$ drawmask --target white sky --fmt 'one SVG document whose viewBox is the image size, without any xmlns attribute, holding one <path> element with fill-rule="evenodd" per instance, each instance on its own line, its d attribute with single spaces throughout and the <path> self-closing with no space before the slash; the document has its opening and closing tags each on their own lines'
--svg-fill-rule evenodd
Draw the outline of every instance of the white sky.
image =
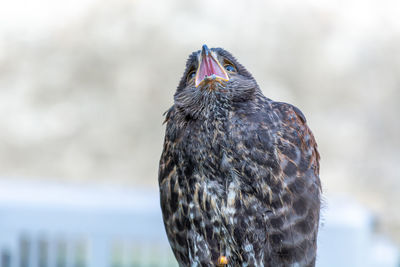
<svg viewBox="0 0 400 267">
<path fill-rule="evenodd" d="M 66 1 L 48 0 L 0 0 L 0 34 L 3 35 L 13 33 L 21 33 L 26 34 L 28 38 L 45 33 L 50 29 L 61 26 L 70 22 L 82 15 L 96 0 L 70 0 Z"/>
<path fill-rule="evenodd" d="M 99 2 L 99 0 L 70 0 L 66 1 L 54 0 L 0 0 L 0 34 L 6 34 L 11 32 L 20 31 L 29 34 L 40 34 L 50 29 L 67 23 L 72 21 L 86 12 L 95 2 Z M 336 13 L 348 24 L 362 24 L 361 28 L 366 27 L 373 27 L 377 20 L 382 23 L 394 26 L 399 30 L 400 22 L 398 18 L 400 13 L 400 1 L 396 0 L 340 0 L 336 1 L 324 0 L 309 0 L 304 2 L 300 2 L 289 0 L 284 1 L 277 1 L 276 4 L 284 8 L 296 8 L 300 5 L 314 7 L 318 9 L 324 9 L 331 13 Z M 150 6 L 156 5 L 161 8 L 166 2 L 159 0 L 154 0 Z M 144 5 L 149 5 L 149 1 L 138 1 Z"/>
</svg>

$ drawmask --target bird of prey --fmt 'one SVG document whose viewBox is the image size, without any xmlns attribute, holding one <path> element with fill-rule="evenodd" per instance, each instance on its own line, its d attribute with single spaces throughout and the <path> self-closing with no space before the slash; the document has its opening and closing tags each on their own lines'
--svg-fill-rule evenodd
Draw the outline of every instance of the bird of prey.
<svg viewBox="0 0 400 267">
<path fill-rule="evenodd" d="M 264 96 L 252 75 L 228 52 L 221 48 L 209 48 L 204 44 L 202 50 L 192 53 L 187 61 L 186 68 L 174 96 L 174 104 L 166 113 L 166 134 L 159 169 L 160 201 L 166 233 L 179 266 L 314 266 L 316 258 L 316 242 L 318 229 L 321 195 L 321 188 L 319 176 L 319 155 L 316 142 L 301 111 L 293 105 L 274 101 Z"/>
</svg>

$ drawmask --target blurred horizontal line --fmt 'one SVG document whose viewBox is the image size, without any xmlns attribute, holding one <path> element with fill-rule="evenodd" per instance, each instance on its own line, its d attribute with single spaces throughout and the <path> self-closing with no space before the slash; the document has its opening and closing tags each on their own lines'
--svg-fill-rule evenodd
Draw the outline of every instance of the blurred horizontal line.
<svg viewBox="0 0 400 267">
<path fill-rule="evenodd" d="M 63 208 L 98 209 L 104 210 L 108 209 L 130 211 L 144 211 L 146 213 L 159 210 L 159 199 L 157 190 L 149 188 L 130 188 L 106 185 L 74 185 L 68 184 L 37 181 L 17 180 L 2 178 L 0 181 L 0 206 L 17 206 L 21 205 L 25 206 L 41 206 Z"/>
</svg>

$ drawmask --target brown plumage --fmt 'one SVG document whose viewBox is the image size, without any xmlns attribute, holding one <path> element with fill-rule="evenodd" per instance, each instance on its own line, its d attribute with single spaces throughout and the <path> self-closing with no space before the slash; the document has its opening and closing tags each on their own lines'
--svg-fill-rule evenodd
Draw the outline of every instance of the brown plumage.
<svg viewBox="0 0 400 267">
<path fill-rule="evenodd" d="M 250 73 L 229 53 L 221 48 L 209 49 L 204 45 L 202 51 L 194 52 L 188 59 L 185 71 L 174 97 L 174 104 L 167 112 L 165 122 L 167 123 L 164 147 L 160 162 L 159 175 L 160 199 L 166 231 L 172 248 L 180 266 L 216 266 L 218 259 L 225 255 L 229 266 L 314 266 L 316 255 L 316 241 L 318 229 L 321 187 L 319 177 L 319 156 L 315 140 L 300 110 L 289 104 L 272 101 L 264 96 Z"/>
</svg>

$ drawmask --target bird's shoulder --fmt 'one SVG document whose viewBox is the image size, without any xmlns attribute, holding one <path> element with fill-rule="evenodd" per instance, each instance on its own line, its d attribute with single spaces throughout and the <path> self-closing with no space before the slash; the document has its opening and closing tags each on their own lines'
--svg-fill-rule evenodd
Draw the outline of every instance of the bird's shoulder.
<svg viewBox="0 0 400 267">
<path fill-rule="evenodd" d="M 277 113 L 283 121 L 293 121 L 293 119 L 299 119 L 302 124 L 308 123 L 305 116 L 301 110 L 295 106 L 291 104 L 283 102 L 278 102 L 272 101 L 271 104 L 273 111 Z"/>
<path fill-rule="evenodd" d="M 251 103 L 242 104 L 234 111 L 234 115 L 231 118 L 231 130 L 236 138 L 246 140 L 255 144 L 248 144 L 251 146 L 260 143 L 272 143 L 276 144 L 277 138 L 282 138 L 287 139 L 300 147 L 304 138 L 308 139 L 310 135 L 312 135 L 311 131 L 307 125 L 307 121 L 305 116 L 300 109 L 293 105 L 283 102 L 276 102 L 266 98 L 260 98 Z"/>
<path fill-rule="evenodd" d="M 272 102 L 271 104 L 273 112 L 277 117 L 279 121 L 280 126 L 276 133 L 279 141 L 295 146 L 299 148 L 304 152 L 308 151 L 314 153 L 317 161 L 319 160 L 319 155 L 317 149 L 317 144 L 313 134 L 311 130 L 308 125 L 306 118 L 302 111 L 294 105 L 283 102 Z M 281 150 L 282 153 L 286 154 L 286 150 Z"/>
<path fill-rule="evenodd" d="M 285 179 L 292 177 L 307 177 L 316 183 L 320 188 L 319 173 L 319 167 L 320 155 L 318 151 L 317 143 L 312 132 L 307 123 L 306 118 L 299 108 L 287 103 L 281 102 L 272 102 L 271 105 L 280 122 L 280 126 L 276 133 L 276 150 L 278 155 L 280 167 L 282 165 L 282 174 Z"/>
<path fill-rule="evenodd" d="M 245 110 L 235 116 L 231 132 L 235 142 L 237 157 L 249 159 L 246 161 L 240 161 L 241 172 L 243 177 L 250 181 L 257 179 L 265 180 L 266 183 L 271 184 L 270 180 L 271 176 L 280 180 L 284 180 L 290 177 L 302 176 L 306 177 L 312 175 L 314 180 L 318 181 L 319 171 L 319 154 L 314 136 L 307 124 L 307 121 L 300 109 L 290 104 L 282 102 L 277 102 L 267 99 L 259 104 L 253 111 Z"/>
</svg>

